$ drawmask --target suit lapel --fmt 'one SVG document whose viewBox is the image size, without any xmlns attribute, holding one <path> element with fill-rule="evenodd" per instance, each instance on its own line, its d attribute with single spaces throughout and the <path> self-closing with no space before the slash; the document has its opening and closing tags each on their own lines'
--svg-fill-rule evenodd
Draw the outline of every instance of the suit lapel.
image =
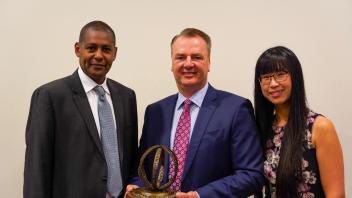
<svg viewBox="0 0 352 198">
<path fill-rule="evenodd" d="M 104 158 L 101 142 L 99 137 L 98 132 L 94 119 L 89 103 L 87 97 L 80 80 L 78 74 L 77 69 L 72 76 L 71 80 L 70 82 L 73 94 L 73 100 L 77 107 L 77 108 L 81 115 L 83 119 L 94 142 L 103 158 Z"/>
<path fill-rule="evenodd" d="M 176 103 L 178 96 L 177 94 L 173 95 L 161 106 L 161 107 L 163 122 L 161 120 L 161 124 L 165 124 L 164 125 L 162 128 L 160 140 L 160 144 L 166 146 L 172 150 L 170 147 L 171 129 L 173 120 L 175 105 L 176 107 Z M 170 158 L 168 156 L 166 157 L 165 158 L 165 163 L 166 171 L 165 175 L 168 175 L 169 173 L 169 163 Z M 168 178 L 169 177 L 164 177 L 163 180 L 163 182 L 167 182 Z"/>
<path fill-rule="evenodd" d="M 164 106 L 162 106 L 161 110 L 163 113 L 164 122 L 164 126 L 161 133 L 161 140 L 160 144 L 166 146 L 170 148 L 170 144 L 171 130 L 173 119 L 175 106 L 178 97 L 177 94 L 172 96 L 171 95 L 170 99 L 165 102 Z"/>
<path fill-rule="evenodd" d="M 189 170 L 192 165 L 193 160 L 196 155 L 197 152 L 203 136 L 205 132 L 209 122 L 216 108 L 216 99 L 217 95 L 215 89 L 209 85 L 209 87 L 206 94 L 203 102 L 198 114 L 193 130 L 189 148 L 188 153 L 186 159 L 183 176 L 183 180 L 185 175 L 187 175 Z"/>
</svg>

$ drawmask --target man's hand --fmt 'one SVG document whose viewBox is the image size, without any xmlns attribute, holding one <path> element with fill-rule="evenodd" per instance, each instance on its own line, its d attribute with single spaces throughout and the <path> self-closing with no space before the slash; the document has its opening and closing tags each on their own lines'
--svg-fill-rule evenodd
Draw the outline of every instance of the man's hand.
<svg viewBox="0 0 352 198">
<path fill-rule="evenodd" d="M 126 190 L 126 194 L 125 192 L 124 198 L 126 198 L 127 194 L 128 193 L 134 189 L 139 188 L 139 186 L 130 184 L 128 186 L 127 184 Z"/>
<path fill-rule="evenodd" d="M 182 192 L 177 192 L 176 194 L 176 198 L 199 198 L 198 193 L 194 191 L 190 191 L 186 193 Z"/>
</svg>

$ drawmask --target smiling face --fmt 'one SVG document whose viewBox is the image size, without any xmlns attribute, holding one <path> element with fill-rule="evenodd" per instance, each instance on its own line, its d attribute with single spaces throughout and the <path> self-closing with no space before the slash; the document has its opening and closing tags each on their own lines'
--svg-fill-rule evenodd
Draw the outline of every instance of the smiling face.
<svg viewBox="0 0 352 198">
<path fill-rule="evenodd" d="M 205 40 L 198 36 L 191 37 L 179 36 L 174 42 L 172 46 L 172 70 L 178 88 L 181 94 L 182 94 L 186 97 L 190 97 L 196 92 L 203 88 L 207 82 L 207 76 L 210 69 L 210 58 L 209 54 Z"/>
<path fill-rule="evenodd" d="M 76 55 L 79 59 L 80 65 L 85 74 L 86 74 L 98 84 L 102 84 L 104 82 L 106 75 L 109 71 L 114 60 L 115 60 L 116 56 L 117 49 L 114 44 L 113 36 L 110 32 L 106 31 L 99 31 L 91 29 L 88 29 L 85 33 L 83 40 L 81 42 L 75 43 L 75 51 Z"/>
<path fill-rule="evenodd" d="M 287 72 L 287 77 L 283 80 L 278 82 L 274 77 L 269 77 L 271 82 L 267 83 L 262 83 L 260 84 L 262 93 L 265 98 L 269 101 L 276 106 L 287 105 L 289 105 L 290 97 L 291 97 L 292 83 L 291 75 Z M 266 74 L 262 76 L 271 76 L 274 74 Z"/>
</svg>

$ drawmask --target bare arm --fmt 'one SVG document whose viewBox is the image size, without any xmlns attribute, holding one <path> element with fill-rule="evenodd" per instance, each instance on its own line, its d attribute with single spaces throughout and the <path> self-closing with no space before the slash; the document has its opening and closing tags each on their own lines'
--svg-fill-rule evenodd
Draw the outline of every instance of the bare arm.
<svg viewBox="0 0 352 198">
<path fill-rule="evenodd" d="M 325 194 L 327 198 L 345 198 L 344 179 L 344 173 L 343 156 L 341 146 L 335 129 L 332 122 L 328 119 L 319 115 L 316 120 L 313 126 L 313 135 L 312 140 L 316 147 L 316 153 L 321 179 L 322 184 Z"/>
</svg>

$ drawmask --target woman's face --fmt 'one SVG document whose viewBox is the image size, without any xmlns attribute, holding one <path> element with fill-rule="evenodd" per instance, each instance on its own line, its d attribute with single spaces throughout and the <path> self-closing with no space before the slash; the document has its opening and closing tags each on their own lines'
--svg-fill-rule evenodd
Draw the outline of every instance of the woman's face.
<svg viewBox="0 0 352 198">
<path fill-rule="evenodd" d="M 278 71 L 280 72 L 275 72 L 261 75 L 260 80 L 261 90 L 264 97 L 276 106 L 285 105 L 289 104 L 289 100 L 291 95 L 292 83 L 291 76 L 288 72 L 282 71 Z"/>
</svg>

